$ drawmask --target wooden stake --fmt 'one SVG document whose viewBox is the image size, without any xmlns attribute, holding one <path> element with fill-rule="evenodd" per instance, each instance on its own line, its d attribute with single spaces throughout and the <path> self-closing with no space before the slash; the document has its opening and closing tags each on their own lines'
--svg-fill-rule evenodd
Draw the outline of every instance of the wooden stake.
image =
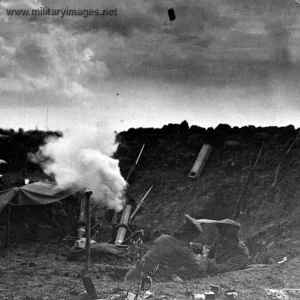
<svg viewBox="0 0 300 300">
<path fill-rule="evenodd" d="M 6 234 L 5 243 L 5 247 L 6 249 L 9 245 L 9 240 L 10 224 L 10 220 L 11 210 L 11 206 L 12 205 L 8 204 L 8 212 L 7 219 Z"/>
<path fill-rule="evenodd" d="M 84 273 L 86 273 L 89 271 L 90 263 L 91 250 L 90 248 L 91 230 L 91 208 L 90 197 L 92 194 L 93 193 L 89 190 L 88 190 L 84 193 L 86 197 L 86 247 L 85 262 L 85 266 Z"/>
<path fill-rule="evenodd" d="M 83 272 L 82 279 L 85 289 L 89 297 L 89 299 L 96 299 L 97 297 L 96 291 L 93 283 L 91 279 L 87 274 L 89 270 L 90 266 L 91 250 L 90 244 L 91 236 L 91 207 L 90 196 L 92 195 L 92 191 L 88 190 L 87 189 L 84 193 L 84 194 L 86 198 L 86 208 L 85 212 L 86 220 L 86 239 L 85 260 L 85 264 Z"/>
<path fill-rule="evenodd" d="M 262 151 L 264 144 L 264 142 L 261 147 L 254 165 L 250 170 L 248 174 L 245 182 L 243 186 L 242 191 L 238 200 L 238 202 L 236 206 L 235 211 L 233 215 L 232 219 L 236 219 L 239 218 L 241 209 L 245 209 L 244 201 L 244 197 L 246 190 L 247 187 L 251 177 L 256 167 Z"/>
<path fill-rule="evenodd" d="M 284 160 L 291 150 L 297 141 L 300 136 L 300 129 L 294 141 L 289 148 L 285 153 L 282 158 L 276 170 L 276 172 L 274 180 L 271 186 L 271 188 L 275 188 L 275 187 L 277 183 L 279 171 L 282 164 Z"/>
<path fill-rule="evenodd" d="M 140 202 L 137 206 L 135 210 L 130 217 L 129 222 L 130 224 L 135 215 L 136 214 L 143 203 L 143 202 L 147 196 L 150 192 L 153 187 L 153 184 L 146 193 Z"/>
</svg>

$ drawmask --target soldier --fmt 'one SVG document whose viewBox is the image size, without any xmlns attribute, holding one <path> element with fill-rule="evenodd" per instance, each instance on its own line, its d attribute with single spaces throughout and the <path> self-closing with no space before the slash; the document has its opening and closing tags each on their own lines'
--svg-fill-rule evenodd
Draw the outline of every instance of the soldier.
<svg viewBox="0 0 300 300">
<path fill-rule="evenodd" d="M 152 276 L 165 279 L 170 279 L 172 275 L 182 275 L 183 270 L 188 277 L 205 277 L 207 274 L 208 263 L 209 259 L 204 257 L 200 259 L 197 257 L 189 247 L 189 242 L 197 238 L 197 236 L 203 231 L 199 223 L 188 215 L 184 215 L 185 220 L 183 225 L 178 232 L 174 232 L 173 236 L 166 234 L 162 234 L 154 241 L 154 245 L 152 247 L 142 258 L 140 264 L 130 269 L 125 277 L 125 281 L 138 279 L 143 271 L 143 276 Z"/>
<path fill-rule="evenodd" d="M 203 248 L 204 252 L 203 257 L 209 258 L 208 273 L 212 275 L 225 272 L 243 269 L 247 268 L 249 260 L 249 251 L 247 247 L 238 237 L 238 232 L 242 226 L 238 223 L 230 219 L 225 219 L 220 221 L 206 220 L 211 222 L 206 222 L 207 223 L 214 223 L 217 228 L 217 236 L 214 242 L 211 247 L 205 246 Z M 200 219 L 197 221 L 201 223 Z M 204 219 L 202 222 L 205 223 Z"/>
</svg>

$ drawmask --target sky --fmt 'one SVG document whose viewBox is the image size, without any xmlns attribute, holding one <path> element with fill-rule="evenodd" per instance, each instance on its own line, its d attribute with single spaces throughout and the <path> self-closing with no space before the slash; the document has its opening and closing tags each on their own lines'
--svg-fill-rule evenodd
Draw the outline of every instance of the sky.
<svg viewBox="0 0 300 300">
<path fill-rule="evenodd" d="M 235 126 L 285 126 L 289 124 L 300 127 L 300 33 L 300 3 L 294 0 L 161 0 L 157 1 L 135 0 L 85 0 L 0 0 L 0 128 L 61 130 L 75 126 L 98 126 L 117 131 L 126 130 L 131 127 L 160 127 L 169 123 L 180 123 L 186 119 L 191 126 L 216 127 L 220 122 Z M 17 16 L 7 15 L 7 9 L 40 9 L 42 6 L 51 9 L 111 9 L 115 11 L 115 15 L 63 16 L 59 15 Z M 170 8 L 174 9 L 176 19 L 171 21 L 167 13 Z"/>
</svg>

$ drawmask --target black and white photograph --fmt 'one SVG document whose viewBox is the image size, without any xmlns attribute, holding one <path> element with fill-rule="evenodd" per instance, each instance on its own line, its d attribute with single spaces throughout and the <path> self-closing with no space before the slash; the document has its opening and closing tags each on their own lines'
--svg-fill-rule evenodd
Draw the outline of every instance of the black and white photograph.
<svg viewBox="0 0 300 300">
<path fill-rule="evenodd" d="M 274 299 L 287 300 L 300 299 L 300 93 L 300 0 L 93 0 L 0 0 L 0 300 L 177 300 L 226 299 L 253 300 Z"/>
</svg>

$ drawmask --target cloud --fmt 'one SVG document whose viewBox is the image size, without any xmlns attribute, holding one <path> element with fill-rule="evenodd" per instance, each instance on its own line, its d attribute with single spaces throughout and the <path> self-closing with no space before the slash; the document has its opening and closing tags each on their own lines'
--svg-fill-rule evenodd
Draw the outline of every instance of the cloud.
<svg viewBox="0 0 300 300">
<path fill-rule="evenodd" d="M 152 7 L 148 7 L 148 16 L 152 17 L 152 27 L 147 31 L 135 31 L 124 37 L 126 49 L 116 49 L 108 54 L 105 60 L 113 76 L 142 77 L 149 80 L 159 79 L 175 83 L 186 82 L 203 85 L 221 85 L 241 84 L 245 86 L 254 84 L 259 86 L 267 83 L 275 67 L 279 67 L 281 60 L 281 65 L 285 65 L 292 60 L 290 53 L 290 40 L 285 44 L 286 39 L 291 33 L 296 24 L 295 18 L 289 16 L 286 8 L 284 8 L 287 19 L 280 30 L 277 23 L 272 25 L 271 21 L 281 16 L 281 10 L 284 5 L 277 1 L 275 7 L 270 6 L 271 16 L 263 10 L 265 6 L 254 1 L 253 7 L 248 10 L 248 5 L 243 1 L 225 1 L 221 3 L 217 1 L 195 1 L 185 2 L 179 1 L 172 3 L 166 1 L 162 3 L 155 2 Z M 170 22 L 167 18 L 167 9 L 171 6 L 175 9 L 176 21 Z M 111 30 L 113 31 L 114 21 L 112 19 Z"/>
<path fill-rule="evenodd" d="M 208 86 L 221 87 L 242 87 L 246 92 L 264 93 L 270 91 L 275 72 L 280 78 L 298 77 L 297 72 L 300 57 L 299 6 L 295 1 L 260 0 L 225 0 L 221 2 L 217 0 L 164 1 L 119 1 L 115 0 L 80 2 L 68 0 L 54 1 L 46 0 L 36 1 L 32 0 L 4 2 L 6 6 L 27 8 L 42 5 L 50 8 L 63 9 L 112 9 L 117 8 L 117 16 L 94 16 L 85 17 L 77 16 L 53 17 L 39 16 L 35 18 L 1 18 L 0 25 L 0 76 L 2 83 L 0 90 L 9 93 L 18 93 L 22 86 L 27 102 L 37 103 L 37 97 L 41 97 L 41 105 L 49 100 L 56 105 L 60 103 L 88 103 L 102 97 L 102 87 L 110 82 L 112 87 L 125 80 L 142 80 L 204 87 Z M 172 22 L 168 18 L 167 10 L 173 7 L 177 18 Z M 89 60 L 85 60 L 84 53 L 87 48 L 95 53 Z"/>
<path fill-rule="evenodd" d="M 46 100 L 51 105 L 60 105 L 61 102 L 68 103 L 61 98 L 71 99 L 73 103 L 83 103 L 82 99 L 92 98 L 95 96 L 91 88 L 91 84 L 99 84 L 109 73 L 105 63 L 99 57 L 89 60 L 84 60 L 84 50 L 87 46 L 96 44 L 91 36 L 83 36 L 73 37 L 67 30 L 60 26 L 49 24 L 41 24 L 37 27 L 33 22 L 26 21 L 21 19 L 17 21 L 23 24 L 23 28 L 27 28 L 26 33 L 18 30 L 14 31 L 9 35 L 4 33 L 1 37 L 0 50 L 0 78 L 1 80 L 0 91 L 23 98 L 30 105 L 35 105 L 39 103 L 44 106 Z M 14 20 L 0 20 L 0 24 L 14 26 Z M 40 102 L 36 101 L 36 96 L 42 96 Z M 28 5 L 33 5 L 30 1 Z"/>
<path fill-rule="evenodd" d="M 156 23 L 154 14 L 149 13 L 151 10 L 152 4 L 143 0 L 126 0 L 121 2 L 116 0 L 104 1 L 100 1 L 92 0 L 88 2 L 75 2 L 70 0 L 56 1 L 52 1 L 44 0 L 43 2 L 44 6 L 53 9 L 71 9 L 76 10 L 81 9 L 97 9 L 101 14 L 103 10 L 114 10 L 114 15 L 110 16 L 96 15 L 91 15 L 87 17 L 73 16 L 56 17 L 46 18 L 54 23 L 64 25 L 68 30 L 72 30 L 79 33 L 82 32 L 94 32 L 105 31 L 111 34 L 117 34 L 121 36 L 128 37 L 132 35 L 136 31 L 141 31 L 146 33 L 160 25 Z M 40 16 L 32 18 L 32 21 L 38 21 L 40 22 L 45 21 L 45 17 Z"/>
<path fill-rule="evenodd" d="M 133 15 L 129 17 L 124 15 L 120 15 L 112 21 L 112 18 L 106 17 L 108 18 L 96 16 L 92 17 L 85 20 L 81 20 L 74 23 L 74 28 L 79 31 L 89 31 L 87 32 L 94 31 L 105 30 L 112 34 L 116 33 L 122 36 L 128 37 L 134 34 L 135 30 L 142 31 L 146 33 L 155 28 L 155 26 L 152 22 L 152 18 L 146 15 L 136 14 L 138 15 Z"/>
<path fill-rule="evenodd" d="M 34 76 L 45 75 L 49 72 L 48 68 L 52 61 L 52 56 L 50 52 L 49 54 L 49 49 L 44 45 L 42 43 L 37 34 L 35 37 L 27 37 L 21 40 L 20 44 L 19 44 L 14 57 L 16 59 L 17 63 L 24 72 L 30 74 Z"/>
<path fill-rule="evenodd" d="M 180 35 L 176 37 L 175 42 L 176 43 L 186 43 L 193 42 L 198 39 L 198 37 L 193 35 L 184 34 L 180 34 Z"/>
<path fill-rule="evenodd" d="M 23 80 L 11 77 L 7 77 L 9 78 L 0 78 L 0 82 L 1 90 L 2 92 L 25 93 L 32 92 L 34 91 L 34 87 L 32 85 L 28 84 L 29 85 L 24 85 L 24 81 Z"/>
<path fill-rule="evenodd" d="M 64 91 L 68 98 L 69 97 L 77 97 L 75 96 L 79 95 L 86 98 L 88 97 L 92 97 L 93 95 L 93 93 L 88 90 L 83 88 L 80 84 L 74 81 L 73 81 L 69 87 Z"/>
</svg>

